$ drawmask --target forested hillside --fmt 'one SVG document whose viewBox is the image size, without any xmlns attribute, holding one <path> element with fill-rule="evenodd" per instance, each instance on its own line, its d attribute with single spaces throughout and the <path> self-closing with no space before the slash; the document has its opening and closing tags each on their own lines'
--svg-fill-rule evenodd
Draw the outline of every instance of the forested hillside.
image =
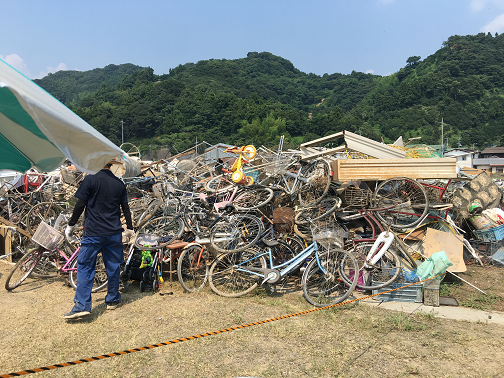
<svg viewBox="0 0 504 378">
<path fill-rule="evenodd" d="M 156 75 L 151 68 L 143 68 L 129 64 L 82 72 L 62 71 L 39 80 L 39 84 L 115 143 L 121 144 L 121 119 L 124 126 L 124 140 L 145 148 L 149 146 L 174 146 L 178 151 L 191 146 L 196 141 L 274 145 L 285 134 L 287 145 L 294 146 L 308 140 L 346 129 L 377 140 L 393 141 L 401 135 L 405 138 L 421 136 L 421 143 L 440 144 L 441 119 L 449 146 L 474 145 L 481 148 L 497 142 L 503 133 L 504 115 L 504 36 L 479 33 L 474 36 L 451 36 L 436 53 L 422 60 L 419 56 L 405 57 L 405 66 L 392 75 L 385 77 L 355 72 L 347 75 L 335 73 L 321 76 L 300 72 L 290 61 L 267 52 L 249 52 L 245 58 L 233 60 L 207 60 L 179 65 L 167 74 Z"/>
<path fill-rule="evenodd" d="M 77 71 L 59 71 L 55 73 L 51 73 L 42 79 L 35 79 L 34 82 L 41 86 L 59 100 L 68 106 L 77 103 L 83 97 L 91 94 L 98 90 L 102 84 L 114 87 L 123 80 L 124 76 L 146 68 L 130 64 L 124 64 L 118 65 L 111 64 L 101 69 L 97 68 L 90 71 L 83 72 Z"/>
</svg>

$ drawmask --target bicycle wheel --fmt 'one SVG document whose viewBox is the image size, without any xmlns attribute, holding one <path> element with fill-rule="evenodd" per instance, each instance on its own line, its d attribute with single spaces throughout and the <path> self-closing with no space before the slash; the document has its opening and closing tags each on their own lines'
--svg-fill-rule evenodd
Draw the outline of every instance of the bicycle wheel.
<svg viewBox="0 0 504 378">
<path fill-rule="evenodd" d="M 349 252 L 354 256 L 358 263 L 359 268 L 357 274 L 353 271 L 348 271 L 349 275 L 344 275 L 343 279 L 348 283 L 352 281 L 356 276 L 358 278 L 357 287 L 364 290 L 373 290 L 385 287 L 394 282 L 398 277 L 402 270 L 402 265 L 399 258 L 393 249 L 392 244 L 388 249 L 375 264 L 365 264 L 367 256 L 373 245 L 373 243 L 363 242 L 365 243 L 359 243 L 353 248 Z"/>
<path fill-rule="evenodd" d="M 31 208 L 26 217 L 26 226 L 28 231 L 33 234 L 36 230 L 39 224 L 43 221 L 51 226 L 54 226 L 57 218 L 64 209 L 60 206 L 52 202 L 41 202 Z"/>
<path fill-rule="evenodd" d="M 256 188 L 251 188 L 253 189 L 246 188 L 233 200 L 233 204 L 237 210 L 245 211 L 262 207 L 271 201 L 274 195 L 273 190 L 269 188 L 263 187 Z"/>
<path fill-rule="evenodd" d="M 300 187 L 298 196 L 300 204 L 305 207 L 316 205 L 324 198 L 328 191 L 331 181 L 331 169 L 329 163 L 324 160 L 317 160 L 308 165 L 303 172 L 303 176 L 308 180 Z"/>
<path fill-rule="evenodd" d="M 401 207 L 375 211 L 377 218 L 385 224 L 394 228 L 409 228 L 421 223 L 427 214 L 429 203 L 427 194 L 423 186 L 416 181 L 405 177 L 397 177 L 381 182 L 378 186 L 373 195 L 373 208 L 385 208 L 400 205 L 410 201 L 411 204 L 407 207 Z"/>
<path fill-rule="evenodd" d="M 251 268 L 266 268 L 266 261 L 263 256 L 255 257 L 258 251 L 257 249 L 247 249 L 245 251 L 220 255 L 212 264 L 209 271 L 209 283 L 212 291 L 221 296 L 228 297 L 238 297 L 247 294 L 256 288 L 259 280 L 263 277 L 258 271 L 258 276 L 243 269 L 251 270 Z"/>
<path fill-rule="evenodd" d="M 296 235 L 292 236 L 290 235 L 285 237 L 285 241 L 293 250 L 296 255 L 302 251 L 308 246 L 301 237 L 300 237 Z"/>
<path fill-rule="evenodd" d="M 208 265 L 210 257 L 207 250 L 198 245 L 194 245 L 185 249 L 178 258 L 177 269 L 178 280 L 184 289 L 189 292 L 196 292 L 202 289 L 205 285 L 208 279 L 209 265 Z"/>
<path fill-rule="evenodd" d="M 205 183 L 205 189 L 210 192 L 214 193 L 217 191 L 224 191 L 229 190 L 233 188 L 233 184 L 223 175 L 219 175 L 211 179 Z"/>
<path fill-rule="evenodd" d="M 141 227 L 148 221 L 153 218 L 156 218 L 155 214 L 156 214 L 162 203 L 162 199 L 160 198 L 154 198 L 149 204 L 139 217 L 137 221 L 137 227 Z"/>
<path fill-rule="evenodd" d="M 280 240 L 276 240 L 277 244 L 273 246 L 266 246 L 263 248 L 270 248 L 271 250 L 273 265 L 277 266 L 288 261 L 296 256 L 294 250 L 285 242 Z"/>
<path fill-rule="evenodd" d="M 358 264 L 354 257 L 344 250 L 332 249 L 318 255 L 318 261 L 315 257 L 309 264 L 303 274 L 301 282 L 305 299 L 311 304 L 315 306 L 320 307 L 336 304 L 345 300 L 353 291 L 357 283 L 356 277 L 348 283 L 342 278 L 343 274 L 348 276 L 350 271 L 356 271 L 358 268 Z"/>
<path fill-rule="evenodd" d="M 229 217 L 221 219 L 210 231 L 210 244 L 216 251 L 225 253 L 242 251 L 252 246 L 258 241 L 263 229 L 262 221 L 258 218 L 247 214 L 241 215 L 233 215 Z"/>
<path fill-rule="evenodd" d="M 297 212 L 295 218 L 295 223 L 300 224 L 307 224 L 314 221 L 325 218 L 333 214 L 336 209 L 341 205 L 341 199 L 338 197 L 327 197 L 323 199 L 318 204 L 308 208 L 304 208 Z"/>
<path fill-rule="evenodd" d="M 13 261 L 16 261 L 21 257 L 30 249 L 35 248 L 38 246 L 28 238 L 16 230 L 8 227 L 6 234 L 4 238 L 5 241 L 10 241 L 10 248 Z"/>
<path fill-rule="evenodd" d="M 26 253 L 16 264 L 12 270 L 7 277 L 5 284 L 5 289 L 9 291 L 13 290 L 21 284 L 30 274 L 38 263 L 42 255 L 43 251 L 41 247 L 35 248 Z"/>
<path fill-rule="evenodd" d="M 92 292 L 96 292 L 102 289 L 107 285 L 108 281 L 108 277 L 101 252 L 97 257 L 95 269 L 95 275 L 93 283 Z M 75 290 L 77 289 L 78 276 L 77 265 L 77 256 L 74 260 L 70 266 L 69 279 L 71 287 Z"/>
<path fill-rule="evenodd" d="M 161 248 L 167 245 L 181 236 L 184 230 L 184 225 L 182 220 L 179 216 L 175 217 L 168 216 L 166 217 L 160 217 L 152 219 L 143 225 L 137 232 L 135 240 L 135 246 L 142 250 L 153 250 Z M 141 244 L 142 238 L 138 238 L 140 234 L 145 235 L 149 235 L 156 239 L 158 244 L 153 246 Z"/>
</svg>

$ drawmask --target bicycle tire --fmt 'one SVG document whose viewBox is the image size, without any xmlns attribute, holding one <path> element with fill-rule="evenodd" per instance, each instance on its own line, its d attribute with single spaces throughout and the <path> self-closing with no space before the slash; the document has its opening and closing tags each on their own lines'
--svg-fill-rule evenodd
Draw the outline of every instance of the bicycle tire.
<svg viewBox="0 0 504 378">
<path fill-rule="evenodd" d="M 303 296 L 309 303 L 317 307 L 323 307 L 343 302 L 352 293 L 356 286 L 357 282 L 357 276 L 351 281 L 347 283 L 342 277 L 344 275 L 349 275 L 349 271 L 358 269 L 358 264 L 354 257 L 346 251 L 337 249 L 332 249 L 318 255 L 318 260 L 315 258 L 309 263 L 302 276 L 301 283 L 303 290 Z M 321 264 L 326 273 L 323 273 L 319 264 Z"/>
<path fill-rule="evenodd" d="M 308 180 L 300 187 L 298 196 L 300 204 L 305 207 L 318 204 L 327 194 L 331 183 L 331 169 L 329 164 L 326 160 L 319 159 L 309 164 L 305 170 L 303 176 Z"/>
<path fill-rule="evenodd" d="M 5 284 L 5 288 L 8 292 L 18 287 L 30 274 L 37 264 L 40 259 L 42 255 L 43 251 L 41 247 L 35 248 L 26 253 L 16 264 L 7 277 Z"/>
<path fill-rule="evenodd" d="M 210 231 L 210 245 L 217 251 L 223 253 L 239 252 L 251 247 L 258 241 L 261 235 L 263 228 L 261 220 L 254 216 L 247 214 L 241 214 L 239 215 L 233 215 L 227 218 L 224 218 L 217 223 Z"/>
<path fill-rule="evenodd" d="M 244 251 L 236 253 L 222 254 L 213 262 L 210 268 L 208 279 L 211 289 L 217 294 L 224 297 L 239 297 L 249 293 L 258 286 L 259 276 L 243 271 L 238 270 L 236 267 L 240 264 L 254 257 L 258 251 L 257 249 L 248 249 Z M 262 268 L 266 268 L 266 261 L 264 256 L 259 256 L 247 264 L 248 267 Z"/>
<path fill-rule="evenodd" d="M 177 267 L 177 273 L 178 279 L 183 289 L 189 292 L 198 292 L 204 287 L 208 279 L 209 270 L 209 266 L 208 264 L 210 256 L 208 255 L 208 251 L 199 245 L 195 245 L 185 248 L 178 258 Z"/>
<path fill-rule="evenodd" d="M 260 187 L 251 189 L 247 188 L 243 189 L 233 201 L 233 204 L 236 210 L 242 211 L 246 211 L 259 208 L 269 203 L 273 198 L 274 194 L 272 189 L 264 187 Z"/>
<path fill-rule="evenodd" d="M 179 216 L 173 217 L 167 216 L 165 217 L 160 217 L 150 220 L 138 229 L 135 239 L 135 246 L 142 250 L 155 250 L 164 247 L 180 237 L 184 230 L 184 224 L 182 220 Z M 153 235 L 158 237 L 158 244 L 154 246 L 146 246 L 139 243 L 140 239 L 138 236 L 141 234 L 146 234 Z"/>
<path fill-rule="evenodd" d="M 38 246 L 29 238 L 28 238 L 16 230 L 11 228 L 7 228 L 6 236 L 4 236 L 4 240 L 10 240 L 10 247 L 12 259 L 16 261 L 22 256 L 27 253 L 29 249 L 35 248 Z"/>
<path fill-rule="evenodd" d="M 145 223 L 151 219 L 156 218 L 154 215 L 158 210 L 161 206 L 162 202 L 161 198 L 156 198 L 151 201 L 147 207 L 138 218 L 137 222 L 137 226 L 138 228 L 142 227 Z"/>
<path fill-rule="evenodd" d="M 334 213 L 337 208 L 341 205 L 341 199 L 338 197 L 324 197 L 318 204 L 313 206 L 309 208 L 304 208 L 297 212 L 295 216 L 295 223 L 300 224 L 307 224 L 327 217 Z"/>
<path fill-rule="evenodd" d="M 95 274 L 93 282 L 92 293 L 97 292 L 107 286 L 108 282 L 108 277 L 102 255 L 101 253 L 97 255 L 95 270 Z M 77 290 L 77 282 L 78 278 L 77 267 L 78 255 L 74 260 L 70 266 L 70 269 L 76 269 L 69 272 L 69 280 L 71 287 L 75 290 Z"/>
<path fill-rule="evenodd" d="M 356 276 L 361 283 L 357 283 L 357 288 L 364 290 L 376 290 L 387 286 L 394 282 L 399 276 L 402 270 L 402 266 L 401 261 L 391 245 L 388 249 L 374 265 L 366 268 L 364 265 L 368 253 L 374 243 L 366 242 L 361 243 L 357 243 L 357 245 L 349 251 L 358 262 L 358 275 L 349 271 L 350 275 L 344 275 L 343 278 L 348 284 Z"/>
<path fill-rule="evenodd" d="M 428 197 L 423 185 L 412 179 L 405 177 L 396 177 L 381 182 L 376 189 L 372 198 L 374 208 L 384 208 L 402 204 L 410 201 L 412 206 L 395 210 L 393 208 L 388 210 L 378 210 L 374 212 L 379 220 L 386 225 L 395 228 L 404 229 L 413 227 L 423 221 L 427 215 L 429 204 Z"/>
<path fill-rule="evenodd" d="M 219 175 L 215 177 L 214 177 L 206 182 L 205 185 L 205 189 L 210 192 L 215 193 L 217 191 L 225 191 L 230 189 L 234 186 L 231 182 L 226 179 L 224 175 Z"/>
<path fill-rule="evenodd" d="M 286 242 L 279 240 L 275 240 L 278 244 L 271 246 L 266 246 L 262 248 L 270 248 L 274 267 L 277 266 L 288 261 L 297 255 L 296 254 L 293 249 Z"/>
<path fill-rule="evenodd" d="M 301 237 L 300 237 L 296 235 L 287 235 L 284 240 L 293 250 L 295 254 L 297 254 L 304 250 L 308 246 Z"/>
<path fill-rule="evenodd" d="M 43 221 L 49 225 L 53 227 L 58 217 L 64 210 L 62 207 L 53 202 L 42 202 L 35 205 L 30 209 L 25 218 L 26 222 L 26 227 L 28 231 L 32 234 L 34 234 L 39 224 Z"/>
</svg>

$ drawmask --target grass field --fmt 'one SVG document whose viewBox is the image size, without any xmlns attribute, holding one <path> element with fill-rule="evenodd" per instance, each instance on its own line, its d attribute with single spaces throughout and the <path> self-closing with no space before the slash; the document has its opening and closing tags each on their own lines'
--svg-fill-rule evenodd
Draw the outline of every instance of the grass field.
<svg viewBox="0 0 504 378">
<path fill-rule="evenodd" d="M 357 304 L 320 311 L 234 331 L 122 356 L 36 374 L 41 377 L 302 377 L 401 377 L 410 375 L 424 377 L 502 377 L 504 362 L 504 327 L 484 323 L 460 322 L 434 318 L 430 313 L 405 314 Z M 75 321 L 65 321 L 61 316 L 71 309 L 74 291 L 66 285 L 64 279 L 30 279 L 11 293 L 2 289 L 11 266 L 0 263 L 0 333 L 2 337 L 0 352 L 0 374 L 65 362 L 182 338 L 307 310 L 312 308 L 295 288 L 268 295 L 260 288 L 247 297 L 232 299 L 219 297 L 207 289 L 200 293 L 184 293 L 177 282 L 164 284 L 160 293 L 141 293 L 134 283 L 123 297 L 123 306 L 113 311 L 106 311 L 103 291 L 93 296 L 94 305 L 91 317 Z"/>
</svg>

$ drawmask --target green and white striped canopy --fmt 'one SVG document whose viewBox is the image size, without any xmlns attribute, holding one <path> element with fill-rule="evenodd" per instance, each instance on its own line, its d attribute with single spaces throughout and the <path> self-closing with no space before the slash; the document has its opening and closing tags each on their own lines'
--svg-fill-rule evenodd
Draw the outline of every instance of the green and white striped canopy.
<svg viewBox="0 0 504 378">
<path fill-rule="evenodd" d="M 96 173 L 109 161 L 113 158 L 122 158 L 126 155 L 122 150 L 39 86 L 2 60 L 0 60 L 0 169 L 8 169 L 24 172 L 33 167 L 42 172 L 48 172 L 60 166 L 67 157 L 76 167 L 85 173 Z"/>
</svg>

